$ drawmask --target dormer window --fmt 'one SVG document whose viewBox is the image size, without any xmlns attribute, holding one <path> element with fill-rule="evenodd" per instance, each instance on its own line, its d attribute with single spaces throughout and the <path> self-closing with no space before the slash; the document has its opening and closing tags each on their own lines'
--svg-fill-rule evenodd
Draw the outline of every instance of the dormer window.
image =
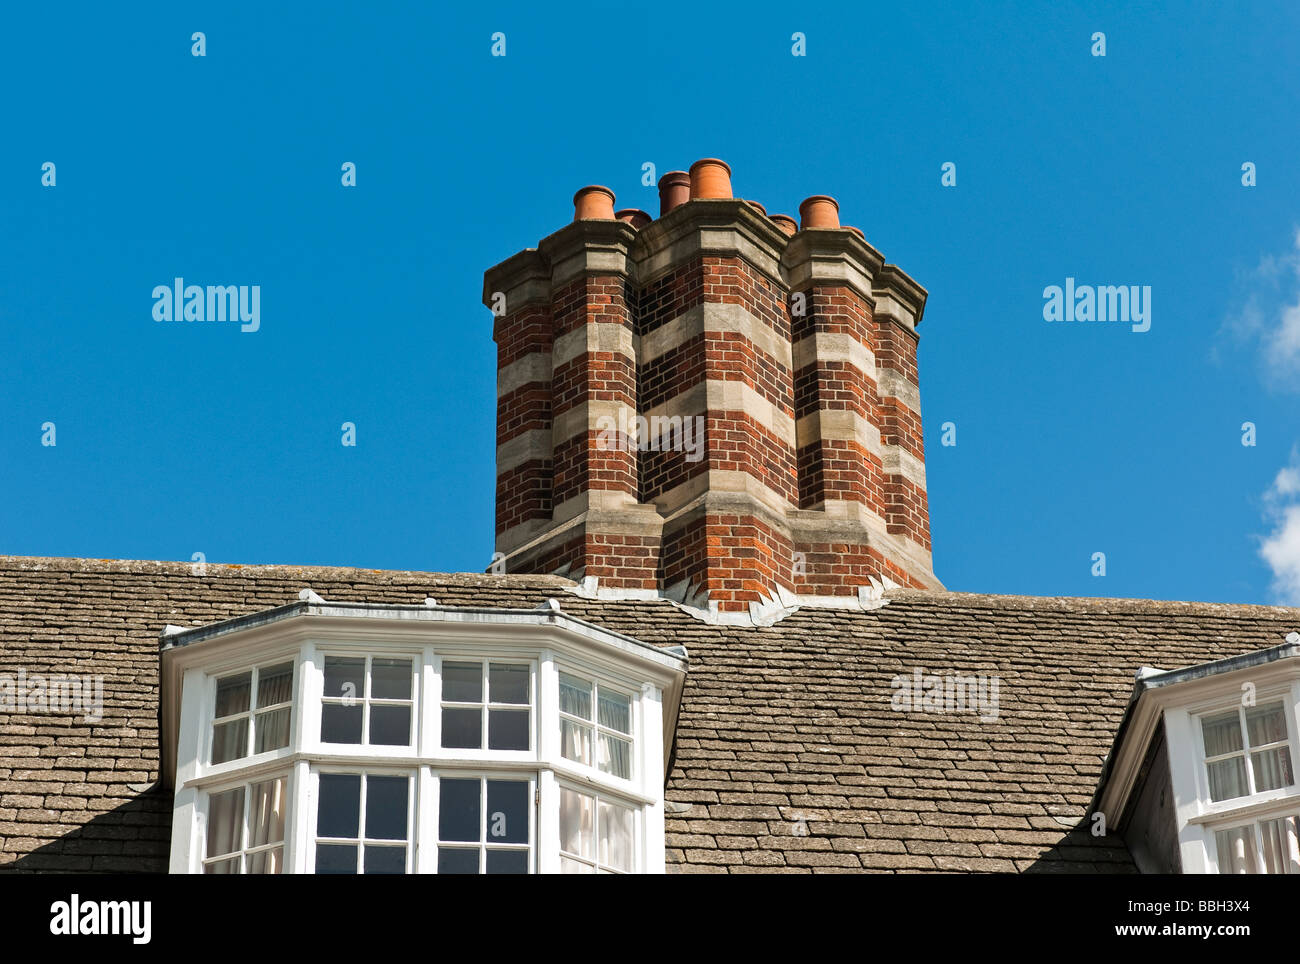
<svg viewBox="0 0 1300 964">
<path fill-rule="evenodd" d="M 188 873 L 410 873 L 663 872 L 663 789 L 666 759 L 685 670 L 684 656 L 593 627 L 558 611 L 476 610 L 331 604 L 313 598 L 294 606 L 164 638 L 164 779 L 176 774 L 172 871 Z"/>
<path fill-rule="evenodd" d="M 1300 731 L 1300 641 L 1185 669 L 1139 671 L 1133 700 L 1111 753 L 1095 805 L 1109 831 L 1121 833 L 1142 872 L 1225 873 L 1300 873 L 1300 789 L 1295 776 L 1297 736 Z"/>
</svg>

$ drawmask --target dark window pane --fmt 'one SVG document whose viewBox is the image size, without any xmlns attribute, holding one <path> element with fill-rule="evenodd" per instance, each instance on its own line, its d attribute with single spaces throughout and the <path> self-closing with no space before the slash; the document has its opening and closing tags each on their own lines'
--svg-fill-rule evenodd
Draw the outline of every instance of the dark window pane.
<svg viewBox="0 0 1300 964">
<path fill-rule="evenodd" d="M 439 838 L 445 841 L 480 841 L 480 781 L 476 779 L 455 779 L 441 778 L 440 783 Z"/>
<path fill-rule="evenodd" d="M 352 698 L 360 700 L 364 698 L 364 672 L 365 662 L 364 658 L 325 656 L 323 696 L 327 698 Z"/>
<path fill-rule="evenodd" d="M 379 776 L 367 776 L 366 837 L 374 839 L 406 840 L 407 836 L 407 818 L 409 777 Z"/>
<path fill-rule="evenodd" d="M 528 664 L 502 664 L 492 663 L 489 667 L 489 697 L 491 702 L 521 704 L 528 704 L 529 674 Z"/>
<path fill-rule="evenodd" d="M 528 874 L 528 853 L 524 851 L 501 851 L 489 849 L 486 854 L 486 874 Z"/>
<path fill-rule="evenodd" d="M 371 699 L 397 699 L 408 700 L 412 698 L 412 661 L 403 659 L 376 658 L 372 660 L 371 675 Z"/>
<path fill-rule="evenodd" d="M 369 744 L 376 745 L 406 746 L 411 744 L 411 706 L 371 705 L 370 712 Z"/>
<path fill-rule="evenodd" d="M 463 849 L 439 847 L 438 874 L 477 874 L 479 870 L 479 853 L 477 849 Z"/>
<path fill-rule="evenodd" d="M 347 706 L 340 704 L 322 704 L 321 741 L 328 743 L 337 743 L 360 744 L 362 735 L 362 704 Z"/>
<path fill-rule="evenodd" d="M 218 718 L 237 714 L 248 710 L 251 690 L 251 671 L 217 681 L 217 685 L 215 714 Z"/>
<path fill-rule="evenodd" d="M 218 861 L 204 865 L 204 874 L 239 874 L 240 858 L 236 857 L 228 860 Z"/>
<path fill-rule="evenodd" d="M 389 847 L 367 846 L 364 856 L 364 874 L 405 874 L 406 854 L 406 847 Z"/>
<path fill-rule="evenodd" d="M 291 707 L 284 708 L 256 714 L 255 727 L 255 752 L 262 752 L 283 748 L 289 746 Z"/>
<path fill-rule="evenodd" d="M 244 718 L 233 722 L 216 725 L 213 732 L 212 764 L 218 764 L 243 757 L 247 754 L 248 738 L 248 719 Z"/>
<path fill-rule="evenodd" d="M 360 811 L 360 774 L 321 774 L 320 779 L 317 824 L 317 837 L 358 838 Z"/>
<path fill-rule="evenodd" d="M 480 748 L 482 744 L 481 728 L 482 724 L 481 711 L 477 709 L 443 709 L 442 714 L 442 746 L 448 748 Z"/>
<path fill-rule="evenodd" d="M 293 696 L 293 663 L 287 663 L 260 669 L 258 675 L 258 689 L 257 706 L 261 708 L 291 701 Z"/>
<path fill-rule="evenodd" d="M 315 873 L 320 874 L 357 874 L 357 845 L 335 845 L 318 844 L 316 848 Z"/>
<path fill-rule="evenodd" d="M 480 663 L 444 662 L 442 666 L 442 701 L 447 702 L 482 702 L 482 667 Z"/>
<path fill-rule="evenodd" d="M 529 711 L 503 710 L 494 709 L 489 711 L 489 748 L 496 750 L 528 750 L 530 742 L 529 723 L 530 715 Z"/>
<path fill-rule="evenodd" d="M 487 842 L 492 843 L 526 843 L 528 839 L 528 783 L 520 781 L 487 780 Z"/>
</svg>

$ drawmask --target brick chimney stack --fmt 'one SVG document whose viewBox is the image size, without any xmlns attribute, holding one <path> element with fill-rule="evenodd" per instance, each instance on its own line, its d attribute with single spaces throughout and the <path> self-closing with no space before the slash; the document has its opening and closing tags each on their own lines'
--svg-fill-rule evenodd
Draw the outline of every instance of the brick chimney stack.
<svg viewBox="0 0 1300 964">
<path fill-rule="evenodd" d="M 852 597 L 874 577 L 913 587 L 941 588 L 932 570 L 916 355 L 925 291 L 871 247 L 856 228 L 840 227 L 835 200 L 814 195 L 800 206 L 801 223 L 732 196 L 730 167 L 709 158 L 660 179 L 661 217 L 614 209 L 613 193 L 596 185 L 577 192 L 574 222 L 486 272 L 483 302 L 493 309 L 498 350 L 497 545 L 508 571 L 597 576 L 599 588 L 665 595 L 727 613 L 803 597 Z"/>
</svg>

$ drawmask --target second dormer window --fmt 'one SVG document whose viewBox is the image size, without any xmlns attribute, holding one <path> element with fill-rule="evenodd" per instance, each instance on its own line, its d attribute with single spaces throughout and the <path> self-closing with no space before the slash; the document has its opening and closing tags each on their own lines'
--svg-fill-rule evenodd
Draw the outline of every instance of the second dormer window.
<svg viewBox="0 0 1300 964">
<path fill-rule="evenodd" d="M 1244 706 L 1202 717 L 1201 726 L 1204 743 L 1205 761 L 1211 801 L 1217 802 L 1282 788 L 1294 783 L 1291 752 L 1284 703 L 1280 701 L 1255 706 Z"/>
<path fill-rule="evenodd" d="M 413 714 L 413 660 L 409 658 L 363 657 L 325 655 L 320 738 L 323 743 L 381 746 L 410 746 L 412 742 Z"/>
</svg>

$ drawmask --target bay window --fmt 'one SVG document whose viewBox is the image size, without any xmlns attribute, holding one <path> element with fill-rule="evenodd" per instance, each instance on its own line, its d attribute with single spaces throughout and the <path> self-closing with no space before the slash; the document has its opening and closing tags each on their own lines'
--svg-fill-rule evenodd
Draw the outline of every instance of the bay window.
<svg viewBox="0 0 1300 964">
<path fill-rule="evenodd" d="M 163 638 L 165 775 L 175 786 L 172 871 L 190 873 L 611 873 L 664 872 L 663 781 L 685 666 L 684 651 L 652 647 L 550 610 L 473 610 L 332 604 L 316 600 Z"/>
</svg>

